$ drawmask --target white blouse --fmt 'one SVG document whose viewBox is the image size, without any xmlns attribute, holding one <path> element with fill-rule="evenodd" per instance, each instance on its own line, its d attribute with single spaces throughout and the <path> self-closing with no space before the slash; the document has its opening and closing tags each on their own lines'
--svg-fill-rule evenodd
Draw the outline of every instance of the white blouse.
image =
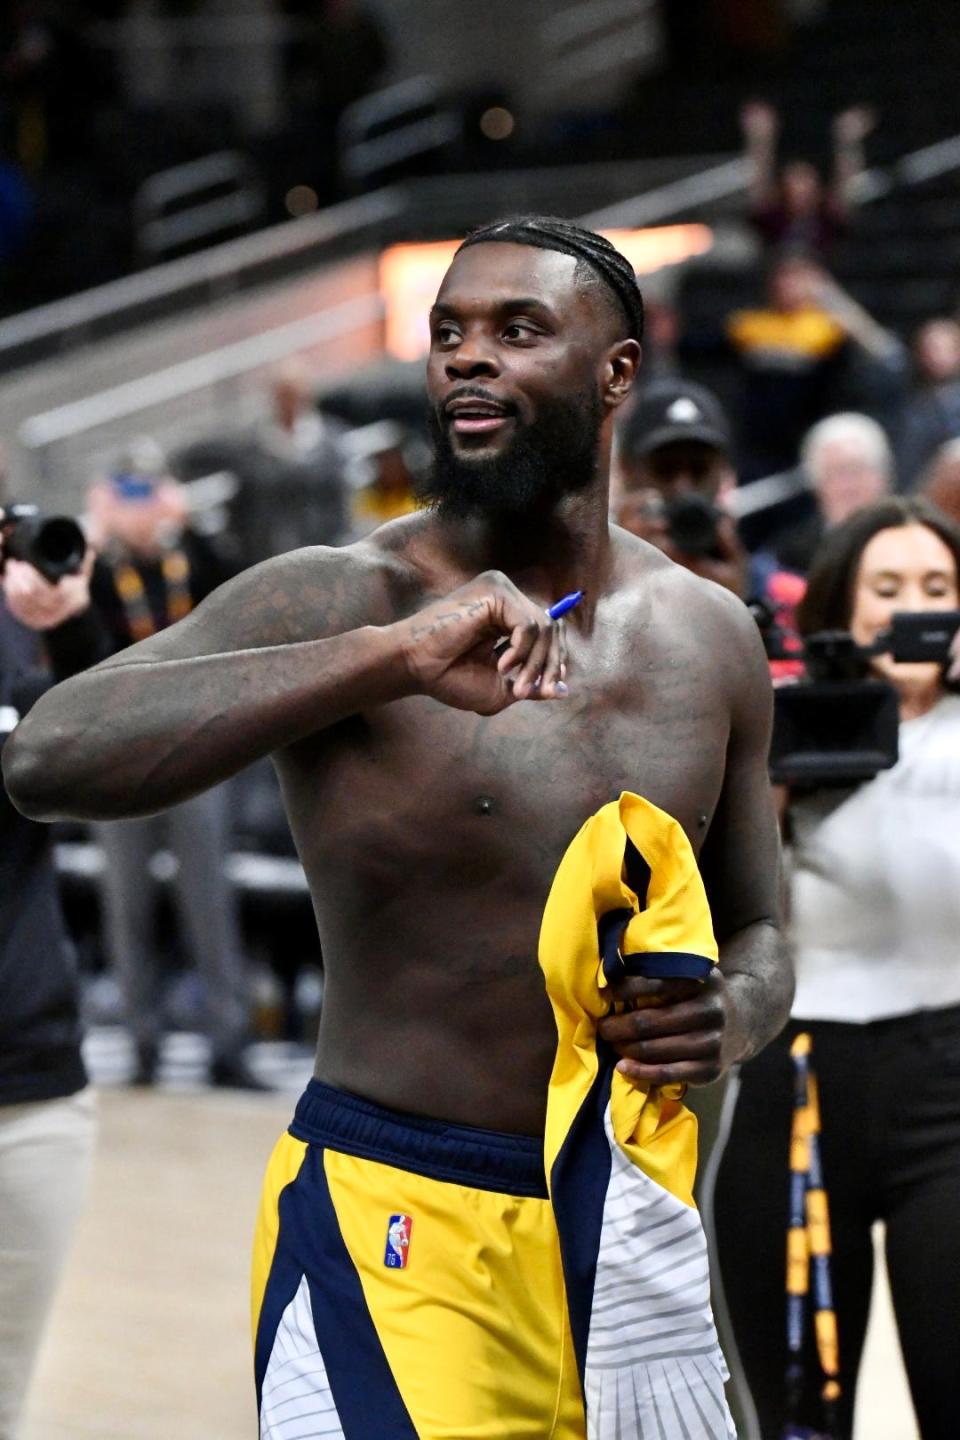
<svg viewBox="0 0 960 1440">
<path fill-rule="evenodd" d="M 819 791 L 791 802 L 793 836 L 790 927 L 797 971 L 796 1017 L 862 1023 L 919 1010 L 960 1004 L 960 696 L 946 695 L 928 713 L 900 725 L 900 757 L 896 765 L 850 793 Z"/>
</svg>

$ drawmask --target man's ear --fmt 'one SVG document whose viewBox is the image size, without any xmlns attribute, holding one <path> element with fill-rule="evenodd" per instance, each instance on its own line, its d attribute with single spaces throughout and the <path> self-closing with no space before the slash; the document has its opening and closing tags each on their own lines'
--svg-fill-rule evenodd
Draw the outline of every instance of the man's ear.
<svg viewBox="0 0 960 1440">
<path fill-rule="evenodd" d="M 618 342 L 610 348 L 604 362 L 602 392 L 606 405 L 611 408 L 618 408 L 627 398 L 635 381 L 641 362 L 642 351 L 639 342 L 633 339 L 627 339 Z"/>
</svg>

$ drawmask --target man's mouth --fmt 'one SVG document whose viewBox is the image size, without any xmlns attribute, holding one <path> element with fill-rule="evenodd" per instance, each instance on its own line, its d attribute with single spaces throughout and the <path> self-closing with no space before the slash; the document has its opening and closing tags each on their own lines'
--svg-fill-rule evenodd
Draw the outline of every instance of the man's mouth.
<svg viewBox="0 0 960 1440">
<path fill-rule="evenodd" d="M 443 408 L 448 421 L 455 433 L 463 435 L 473 435 L 493 432 L 499 429 L 513 417 L 508 407 L 494 400 L 463 396 L 450 399 Z"/>
</svg>

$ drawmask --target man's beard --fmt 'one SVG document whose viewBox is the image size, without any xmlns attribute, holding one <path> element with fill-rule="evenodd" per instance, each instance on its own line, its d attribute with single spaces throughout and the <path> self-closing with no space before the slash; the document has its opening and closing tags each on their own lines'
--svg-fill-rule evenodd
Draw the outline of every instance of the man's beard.
<svg viewBox="0 0 960 1440">
<path fill-rule="evenodd" d="M 519 518 L 550 506 L 566 496 L 585 490 L 595 478 L 603 413 L 599 393 L 595 389 L 570 399 L 556 399 L 543 406 L 536 422 L 523 426 L 515 412 L 511 412 L 517 430 L 511 443 L 498 454 L 476 457 L 453 450 L 449 417 L 431 407 L 429 418 L 435 458 L 430 473 L 417 489 L 443 518 L 485 517 L 490 518 Z"/>
</svg>

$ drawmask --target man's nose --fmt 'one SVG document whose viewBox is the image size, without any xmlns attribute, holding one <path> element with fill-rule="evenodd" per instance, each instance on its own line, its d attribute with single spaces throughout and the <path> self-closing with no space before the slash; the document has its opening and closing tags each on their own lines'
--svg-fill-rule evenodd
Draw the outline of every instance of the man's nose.
<svg viewBox="0 0 960 1440">
<path fill-rule="evenodd" d="M 487 337 L 474 333 L 464 335 L 454 351 L 450 352 L 446 358 L 446 372 L 449 378 L 467 378 L 482 375 L 496 375 L 500 373 L 500 367 L 493 344 Z"/>
</svg>

